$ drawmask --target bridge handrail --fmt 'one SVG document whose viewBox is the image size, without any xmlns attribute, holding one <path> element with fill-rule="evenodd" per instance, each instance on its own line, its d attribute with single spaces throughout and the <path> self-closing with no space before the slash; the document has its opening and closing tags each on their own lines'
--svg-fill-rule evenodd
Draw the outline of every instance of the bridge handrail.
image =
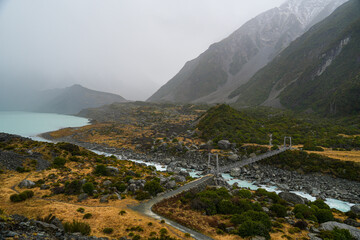
<svg viewBox="0 0 360 240">
<path fill-rule="evenodd" d="M 245 166 L 249 164 L 254 163 L 263 159 L 279 154 L 287 150 L 291 149 L 291 147 L 283 147 L 283 148 L 275 150 L 268 152 L 265 153 L 252 158 L 248 158 L 239 162 L 234 163 L 227 166 L 226 166 L 219 168 L 219 172 L 224 172 L 234 168 L 241 167 Z M 216 172 L 216 170 L 211 171 L 214 172 Z"/>
</svg>

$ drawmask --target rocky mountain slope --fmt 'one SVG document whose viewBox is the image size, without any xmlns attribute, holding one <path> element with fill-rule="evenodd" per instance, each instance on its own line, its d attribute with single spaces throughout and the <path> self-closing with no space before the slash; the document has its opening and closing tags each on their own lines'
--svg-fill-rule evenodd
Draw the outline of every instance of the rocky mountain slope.
<svg viewBox="0 0 360 240">
<path fill-rule="evenodd" d="M 315 26 L 295 41 L 268 65 L 261 70 L 246 84 L 231 93 L 230 98 L 237 98 L 237 104 L 241 106 L 262 105 L 277 107 L 284 107 L 302 111 L 319 112 L 326 115 L 345 115 L 359 112 L 360 94 L 360 87 L 359 83 L 360 77 L 360 2 L 356 0 L 351 0 L 340 7 L 331 15 L 323 21 Z"/>
<path fill-rule="evenodd" d="M 325 18 L 346 0 L 289 0 L 277 8 L 272 9 L 259 15 L 246 23 L 227 38 L 210 46 L 208 50 L 203 53 L 197 58 L 186 63 L 179 73 L 163 86 L 152 96 L 147 100 L 155 102 L 163 101 L 176 102 L 205 102 L 209 103 L 218 102 L 229 102 L 236 101 L 237 97 L 230 99 L 228 97 L 231 92 L 238 87 L 246 83 L 258 70 L 263 67 L 294 40 L 316 23 Z"/>
<path fill-rule="evenodd" d="M 118 95 L 104 92 L 96 91 L 86 88 L 80 85 L 73 85 L 73 86 L 61 89 L 56 89 L 45 91 L 39 94 L 37 101 L 42 103 L 37 105 L 33 110 L 44 112 L 56 113 L 67 114 L 77 114 L 83 109 L 89 108 L 98 107 L 116 102 L 126 102 L 127 100 L 122 97 Z"/>
</svg>

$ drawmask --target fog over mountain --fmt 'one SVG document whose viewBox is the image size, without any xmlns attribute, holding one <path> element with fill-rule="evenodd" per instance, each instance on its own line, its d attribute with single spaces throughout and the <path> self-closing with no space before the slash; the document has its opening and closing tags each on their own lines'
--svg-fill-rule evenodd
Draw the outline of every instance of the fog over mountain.
<svg viewBox="0 0 360 240">
<path fill-rule="evenodd" d="M 261 0 L 251 1 L 227 0 L 223 1 L 213 0 L 200 0 L 196 1 L 186 0 L 156 0 L 152 1 L 142 0 L 75 0 L 31 0 L 0 0 L 0 102 L 9 106 L 25 95 L 34 95 L 33 91 L 67 87 L 77 83 L 92 89 L 118 94 L 129 100 L 145 100 L 177 72 L 186 60 L 196 57 L 212 43 L 223 39 L 249 19 L 264 11 L 281 4 L 284 0 Z"/>
</svg>

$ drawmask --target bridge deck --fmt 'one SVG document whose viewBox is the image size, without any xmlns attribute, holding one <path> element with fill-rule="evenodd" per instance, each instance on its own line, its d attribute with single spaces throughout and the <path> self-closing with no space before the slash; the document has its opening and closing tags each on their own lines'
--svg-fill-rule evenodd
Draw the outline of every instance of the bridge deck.
<svg viewBox="0 0 360 240">
<path fill-rule="evenodd" d="M 218 171 L 220 173 L 226 172 L 231 170 L 231 169 L 243 167 L 250 164 L 257 162 L 266 158 L 274 156 L 291 149 L 291 147 L 283 147 L 283 148 L 265 153 L 252 158 L 249 158 L 226 166 L 220 167 Z M 212 170 L 213 173 L 217 172 L 215 171 L 217 170 Z"/>
</svg>

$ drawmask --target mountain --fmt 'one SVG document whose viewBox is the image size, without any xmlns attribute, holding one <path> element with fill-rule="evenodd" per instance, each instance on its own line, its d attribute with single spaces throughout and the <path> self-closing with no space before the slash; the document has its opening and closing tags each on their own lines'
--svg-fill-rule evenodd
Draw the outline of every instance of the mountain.
<svg viewBox="0 0 360 240">
<path fill-rule="evenodd" d="M 148 99 L 148 101 L 158 102 L 162 101 L 177 102 L 204 102 L 208 103 L 221 102 L 233 102 L 238 98 L 235 96 L 231 99 L 228 98 L 229 94 L 235 89 L 246 83 L 257 71 L 263 67 L 275 57 L 295 39 L 304 33 L 312 26 L 326 17 L 347 0 L 289 0 L 281 6 L 265 12 L 250 20 L 225 39 L 210 46 L 208 50 L 195 59 L 187 62 L 180 72 Z"/>
<path fill-rule="evenodd" d="M 73 85 L 73 86 L 61 89 L 56 89 L 44 91 L 37 95 L 37 100 L 38 104 L 34 104 L 37 105 L 32 110 L 41 112 L 45 112 L 67 114 L 75 114 L 79 113 L 82 109 L 99 107 L 103 105 L 110 104 L 116 102 L 126 102 L 127 100 L 122 97 L 118 95 L 109 93 L 91 90 L 80 85 Z"/>
<path fill-rule="evenodd" d="M 287 108 L 301 111 L 318 112 L 324 115 L 346 115 L 360 112 L 360 0 L 351 0 L 340 7 L 324 20 L 313 27 L 307 32 L 296 40 L 269 64 L 258 72 L 249 82 L 232 92 L 231 97 L 238 98 L 236 104 L 241 106 L 262 105 Z"/>
</svg>

